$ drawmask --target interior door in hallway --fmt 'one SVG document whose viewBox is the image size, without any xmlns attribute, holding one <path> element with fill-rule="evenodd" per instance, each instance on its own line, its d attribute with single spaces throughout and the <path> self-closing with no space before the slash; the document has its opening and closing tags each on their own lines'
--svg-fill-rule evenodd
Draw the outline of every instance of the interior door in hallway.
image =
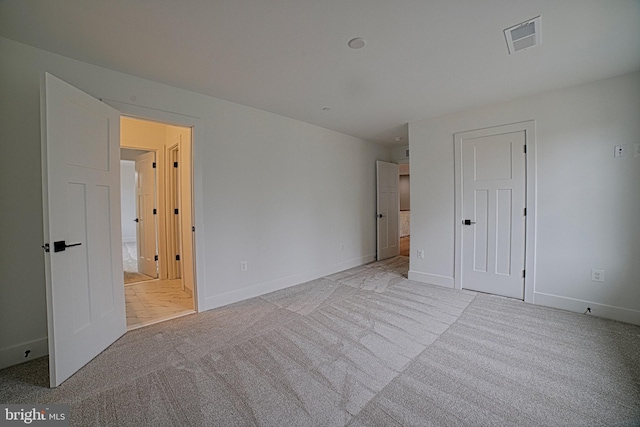
<svg viewBox="0 0 640 427">
<path fill-rule="evenodd" d="M 137 242 L 138 260 L 138 271 L 150 277 L 157 278 L 157 261 L 154 259 L 157 253 L 157 243 L 156 222 L 154 212 L 156 208 L 156 193 L 155 154 L 153 151 L 138 155 L 135 160 L 136 178 Z"/>
<path fill-rule="evenodd" d="M 377 259 L 382 260 L 399 255 L 399 248 L 400 244 L 399 233 L 399 170 L 397 164 L 380 161 L 376 161 L 377 179 Z"/>
<path fill-rule="evenodd" d="M 120 219 L 119 112 L 85 93 L 46 73 L 42 77 L 41 90 L 43 208 L 45 247 L 45 267 L 48 331 L 50 385 L 55 388 L 121 336 L 126 330 Z"/>
<path fill-rule="evenodd" d="M 462 229 L 462 243 L 461 282 L 463 288 L 521 299 L 524 295 L 526 179 L 526 136 L 524 131 L 513 132 L 462 139 L 462 224 L 458 224 Z"/>
</svg>

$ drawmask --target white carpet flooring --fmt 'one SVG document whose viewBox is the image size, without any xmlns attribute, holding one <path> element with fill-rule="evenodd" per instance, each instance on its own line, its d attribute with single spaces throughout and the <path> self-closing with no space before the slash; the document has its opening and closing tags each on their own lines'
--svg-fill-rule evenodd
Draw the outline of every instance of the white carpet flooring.
<svg viewBox="0 0 640 427">
<path fill-rule="evenodd" d="M 537 306 L 510 299 L 422 284 L 405 279 L 408 258 L 398 257 L 392 260 L 374 263 L 249 300 L 131 331 L 55 390 L 47 389 L 47 358 L 41 359 L 0 371 L 0 403 L 70 403 L 72 426 L 535 426 L 640 426 L 640 326 Z"/>
</svg>

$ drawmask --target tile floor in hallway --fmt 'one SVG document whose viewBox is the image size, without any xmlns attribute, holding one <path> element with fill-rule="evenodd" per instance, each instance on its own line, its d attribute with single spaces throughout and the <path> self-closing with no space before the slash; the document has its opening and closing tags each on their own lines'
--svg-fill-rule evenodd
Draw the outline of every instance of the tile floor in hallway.
<svg viewBox="0 0 640 427">
<path fill-rule="evenodd" d="M 399 255 L 409 257 L 410 255 L 410 236 L 405 236 L 400 238 L 400 250 Z"/>
<path fill-rule="evenodd" d="M 180 316 L 185 314 L 194 312 L 193 298 L 190 294 L 182 290 L 182 285 L 181 280 L 158 280 L 148 281 L 130 285 L 125 287 L 125 294 L 127 321 L 127 327 L 129 330 L 155 323 L 161 320 L 166 320 Z"/>
</svg>

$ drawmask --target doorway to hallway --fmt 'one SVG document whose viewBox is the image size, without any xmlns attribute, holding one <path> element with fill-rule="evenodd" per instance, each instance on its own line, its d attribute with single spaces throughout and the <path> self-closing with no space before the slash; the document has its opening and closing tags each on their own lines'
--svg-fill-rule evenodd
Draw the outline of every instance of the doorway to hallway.
<svg viewBox="0 0 640 427">
<path fill-rule="evenodd" d="M 156 197 L 157 190 L 155 161 L 156 157 L 155 151 L 139 150 L 121 148 L 120 174 L 121 178 L 121 214 L 123 251 L 124 285 L 158 278 L 156 254 L 158 253 L 157 246 Z"/>
<path fill-rule="evenodd" d="M 121 117 L 121 194 L 123 257 L 127 330 L 133 329 L 195 312 L 195 289 L 193 251 L 191 128 L 128 117 Z"/>
<path fill-rule="evenodd" d="M 400 211 L 399 215 L 400 227 L 400 246 L 399 255 L 410 257 L 410 170 L 409 163 L 399 163 L 399 205 Z"/>
</svg>

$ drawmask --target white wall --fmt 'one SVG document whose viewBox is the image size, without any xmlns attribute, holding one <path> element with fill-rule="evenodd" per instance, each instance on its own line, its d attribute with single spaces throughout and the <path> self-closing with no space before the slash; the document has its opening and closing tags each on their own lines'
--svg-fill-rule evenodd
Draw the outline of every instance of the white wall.
<svg viewBox="0 0 640 427">
<path fill-rule="evenodd" d="M 407 155 L 407 150 L 409 150 L 409 144 L 405 144 L 400 146 L 394 146 L 391 150 L 391 161 L 400 164 L 409 164 L 409 158 Z"/>
<path fill-rule="evenodd" d="M 136 217 L 136 198 L 135 193 L 136 189 L 135 172 L 135 161 L 121 160 L 120 165 L 121 193 L 121 211 L 122 233 L 122 238 L 124 242 L 132 242 L 136 241 L 136 223 L 133 221 Z"/>
<path fill-rule="evenodd" d="M 3 131 L 3 154 L 0 170 L 1 234 L 0 309 L 0 367 L 22 361 L 25 348 L 32 349 L 31 358 L 46 353 L 46 312 L 43 253 L 40 247 L 43 243 L 40 151 L 39 84 L 40 73 L 45 70 L 96 97 L 176 113 L 182 117 L 197 118 L 198 126 L 194 131 L 197 285 L 201 310 L 211 308 L 301 282 L 373 260 L 375 253 L 375 159 L 389 160 L 389 150 L 369 142 L 273 114 L 86 64 L 0 38 L 0 127 Z M 240 260 L 248 260 L 248 271 L 240 272 Z"/>
<path fill-rule="evenodd" d="M 587 306 L 592 307 L 594 314 L 640 324 L 640 280 L 636 268 L 640 253 L 640 157 L 633 157 L 633 144 L 640 143 L 640 72 L 460 113 L 411 123 L 409 127 L 411 158 L 412 248 L 425 249 L 425 259 L 417 259 L 412 252 L 410 278 L 440 277 L 454 279 L 454 133 L 529 120 L 536 121 L 537 183 L 537 242 L 534 294 L 534 303 L 583 312 Z M 627 144 L 629 152 L 626 158 L 613 158 L 614 146 L 618 144 Z M 592 282 L 590 274 L 593 268 L 605 270 L 605 284 Z"/>
</svg>

